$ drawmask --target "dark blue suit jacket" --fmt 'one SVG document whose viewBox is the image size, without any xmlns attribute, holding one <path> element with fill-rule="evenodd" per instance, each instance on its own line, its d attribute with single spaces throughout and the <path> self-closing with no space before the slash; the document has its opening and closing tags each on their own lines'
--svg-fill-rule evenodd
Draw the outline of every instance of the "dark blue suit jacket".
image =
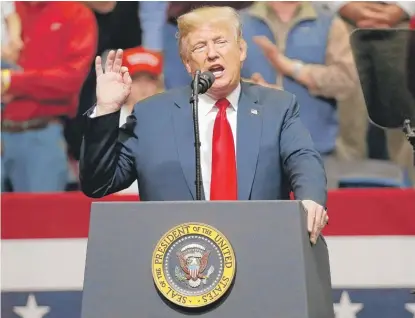
<svg viewBox="0 0 415 318">
<path fill-rule="evenodd" d="M 133 113 L 122 128 L 118 128 L 119 124 L 119 112 L 95 118 L 87 118 L 81 152 L 80 167 L 80 179 L 82 191 L 89 197 L 101 197 L 121 190 L 131 185 L 134 180 L 138 180 L 141 199 L 147 201 L 195 200 L 195 162 L 193 133 L 192 110 L 189 101 L 191 90 L 187 86 L 156 95 L 136 104 Z M 241 94 L 238 106 L 237 123 L 237 154 L 238 200 L 273 200 L 288 199 L 289 190 L 293 190 L 297 200 L 310 199 L 324 206 L 326 202 L 326 177 L 321 157 L 315 149 L 309 134 L 299 119 L 299 107 L 294 96 L 287 92 L 242 82 Z"/>
</svg>

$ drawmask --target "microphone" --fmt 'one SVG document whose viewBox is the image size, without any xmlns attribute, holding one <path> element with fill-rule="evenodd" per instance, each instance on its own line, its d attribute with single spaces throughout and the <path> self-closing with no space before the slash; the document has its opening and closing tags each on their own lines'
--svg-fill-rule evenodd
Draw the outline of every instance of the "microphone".
<svg viewBox="0 0 415 318">
<path fill-rule="evenodd" d="M 205 72 L 201 73 L 201 70 L 196 70 L 194 78 L 191 84 L 192 90 L 192 94 L 190 100 L 191 105 L 192 103 L 194 130 L 194 137 L 195 157 L 196 181 L 195 179 L 196 193 L 196 200 L 201 200 L 202 178 L 201 174 L 200 151 L 200 146 L 201 146 L 199 134 L 198 111 L 198 95 L 206 93 L 208 89 L 212 86 L 215 79 L 215 76 L 210 72 Z"/>
<path fill-rule="evenodd" d="M 200 70 L 199 73 L 198 80 L 196 77 L 197 72 L 196 71 L 195 77 L 192 82 L 191 85 L 192 88 L 196 80 L 197 83 L 198 81 L 198 92 L 199 94 L 203 94 L 207 92 L 207 91 L 213 84 L 215 80 L 215 77 L 213 73 L 208 71 L 204 72 L 200 74 Z"/>
<path fill-rule="evenodd" d="M 377 126 L 383 129 L 401 128 L 413 148 L 415 167 L 415 130 L 412 126 L 415 122 L 415 30 L 399 29 L 357 29 L 350 35 L 350 42 L 356 65 L 364 98 L 370 121 Z M 384 46 L 389 48 L 387 57 L 383 52 Z"/>
</svg>

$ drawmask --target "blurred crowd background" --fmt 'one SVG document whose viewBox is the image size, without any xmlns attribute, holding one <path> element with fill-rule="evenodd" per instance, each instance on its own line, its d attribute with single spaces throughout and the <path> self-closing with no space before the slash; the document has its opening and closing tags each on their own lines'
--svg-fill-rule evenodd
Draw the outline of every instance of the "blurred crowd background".
<svg viewBox="0 0 415 318">
<path fill-rule="evenodd" d="M 138 1 L 22 2 L 2 1 L 1 75 L 2 113 L 1 155 L 2 163 L 2 192 L 58 192 L 78 190 L 78 161 L 80 156 L 84 113 L 95 104 L 95 80 L 94 59 L 98 54 L 104 58 L 110 49 L 124 48 L 124 65 L 128 66 L 133 79 L 133 90 L 121 112 L 120 125 L 124 123 L 136 102 L 166 89 L 189 84 L 191 80 L 180 60 L 176 36 L 176 18 L 196 7 L 206 5 L 227 5 L 240 10 L 243 23 L 243 35 L 248 44 L 248 57 L 241 72 L 245 80 L 290 91 L 297 96 L 301 109 L 301 118 L 309 130 L 317 148 L 328 163 L 333 161 L 354 163 L 348 168 L 355 179 L 374 169 L 382 182 L 368 182 L 365 186 L 411 186 L 415 184 L 415 176 L 411 148 L 400 128 L 384 132 L 369 122 L 349 36 L 357 28 L 385 29 L 390 28 L 408 29 L 415 26 L 415 3 L 411 2 L 218 2 L 191 1 L 187 2 Z M 391 46 L 379 46 L 376 63 L 394 64 Z M 392 173 L 385 177 L 386 170 L 402 172 L 402 181 Z M 137 185 L 133 184 L 126 192 L 137 192 Z"/>
</svg>

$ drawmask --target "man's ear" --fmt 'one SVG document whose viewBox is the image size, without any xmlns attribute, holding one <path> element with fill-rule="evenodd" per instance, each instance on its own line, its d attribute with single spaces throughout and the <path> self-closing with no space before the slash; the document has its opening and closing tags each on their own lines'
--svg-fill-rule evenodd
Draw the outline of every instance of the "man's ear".
<svg viewBox="0 0 415 318">
<path fill-rule="evenodd" d="M 188 59 L 184 59 L 182 60 L 187 72 L 190 74 L 191 74 L 191 69 L 190 64 Z"/>
<path fill-rule="evenodd" d="M 240 41 L 239 45 L 240 47 L 240 62 L 244 62 L 246 60 L 247 54 L 247 44 L 245 40 L 241 38 Z"/>
<path fill-rule="evenodd" d="M 191 70 L 190 63 L 187 53 L 188 54 L 186 50 L 186 43 L 184 43 L 185 39 L 181 39 L 181 44 L 179 47 L 180 52 L 179 53 L 181 59 L 186 69 L 186 71 L 190 74 L 191 74 Z"/>
</svg>

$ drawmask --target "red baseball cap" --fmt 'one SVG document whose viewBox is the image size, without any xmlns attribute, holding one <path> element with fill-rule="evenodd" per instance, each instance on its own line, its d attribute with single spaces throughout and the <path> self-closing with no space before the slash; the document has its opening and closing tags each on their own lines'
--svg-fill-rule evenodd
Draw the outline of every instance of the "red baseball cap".
<svg viewBox="0 0 415 318">
<path fill-rule="evenodd" d="M 142 47 L 134 47 L 136 48 L 125 49 L 123 53 L 123 66 L 128 67 L 129 72 L 132 77 L 137 73 L 142 72 L 148 73 L 157 77 L 162 74 L 162 57 L 160 53 L 147 50 Z"/>
</svg>

